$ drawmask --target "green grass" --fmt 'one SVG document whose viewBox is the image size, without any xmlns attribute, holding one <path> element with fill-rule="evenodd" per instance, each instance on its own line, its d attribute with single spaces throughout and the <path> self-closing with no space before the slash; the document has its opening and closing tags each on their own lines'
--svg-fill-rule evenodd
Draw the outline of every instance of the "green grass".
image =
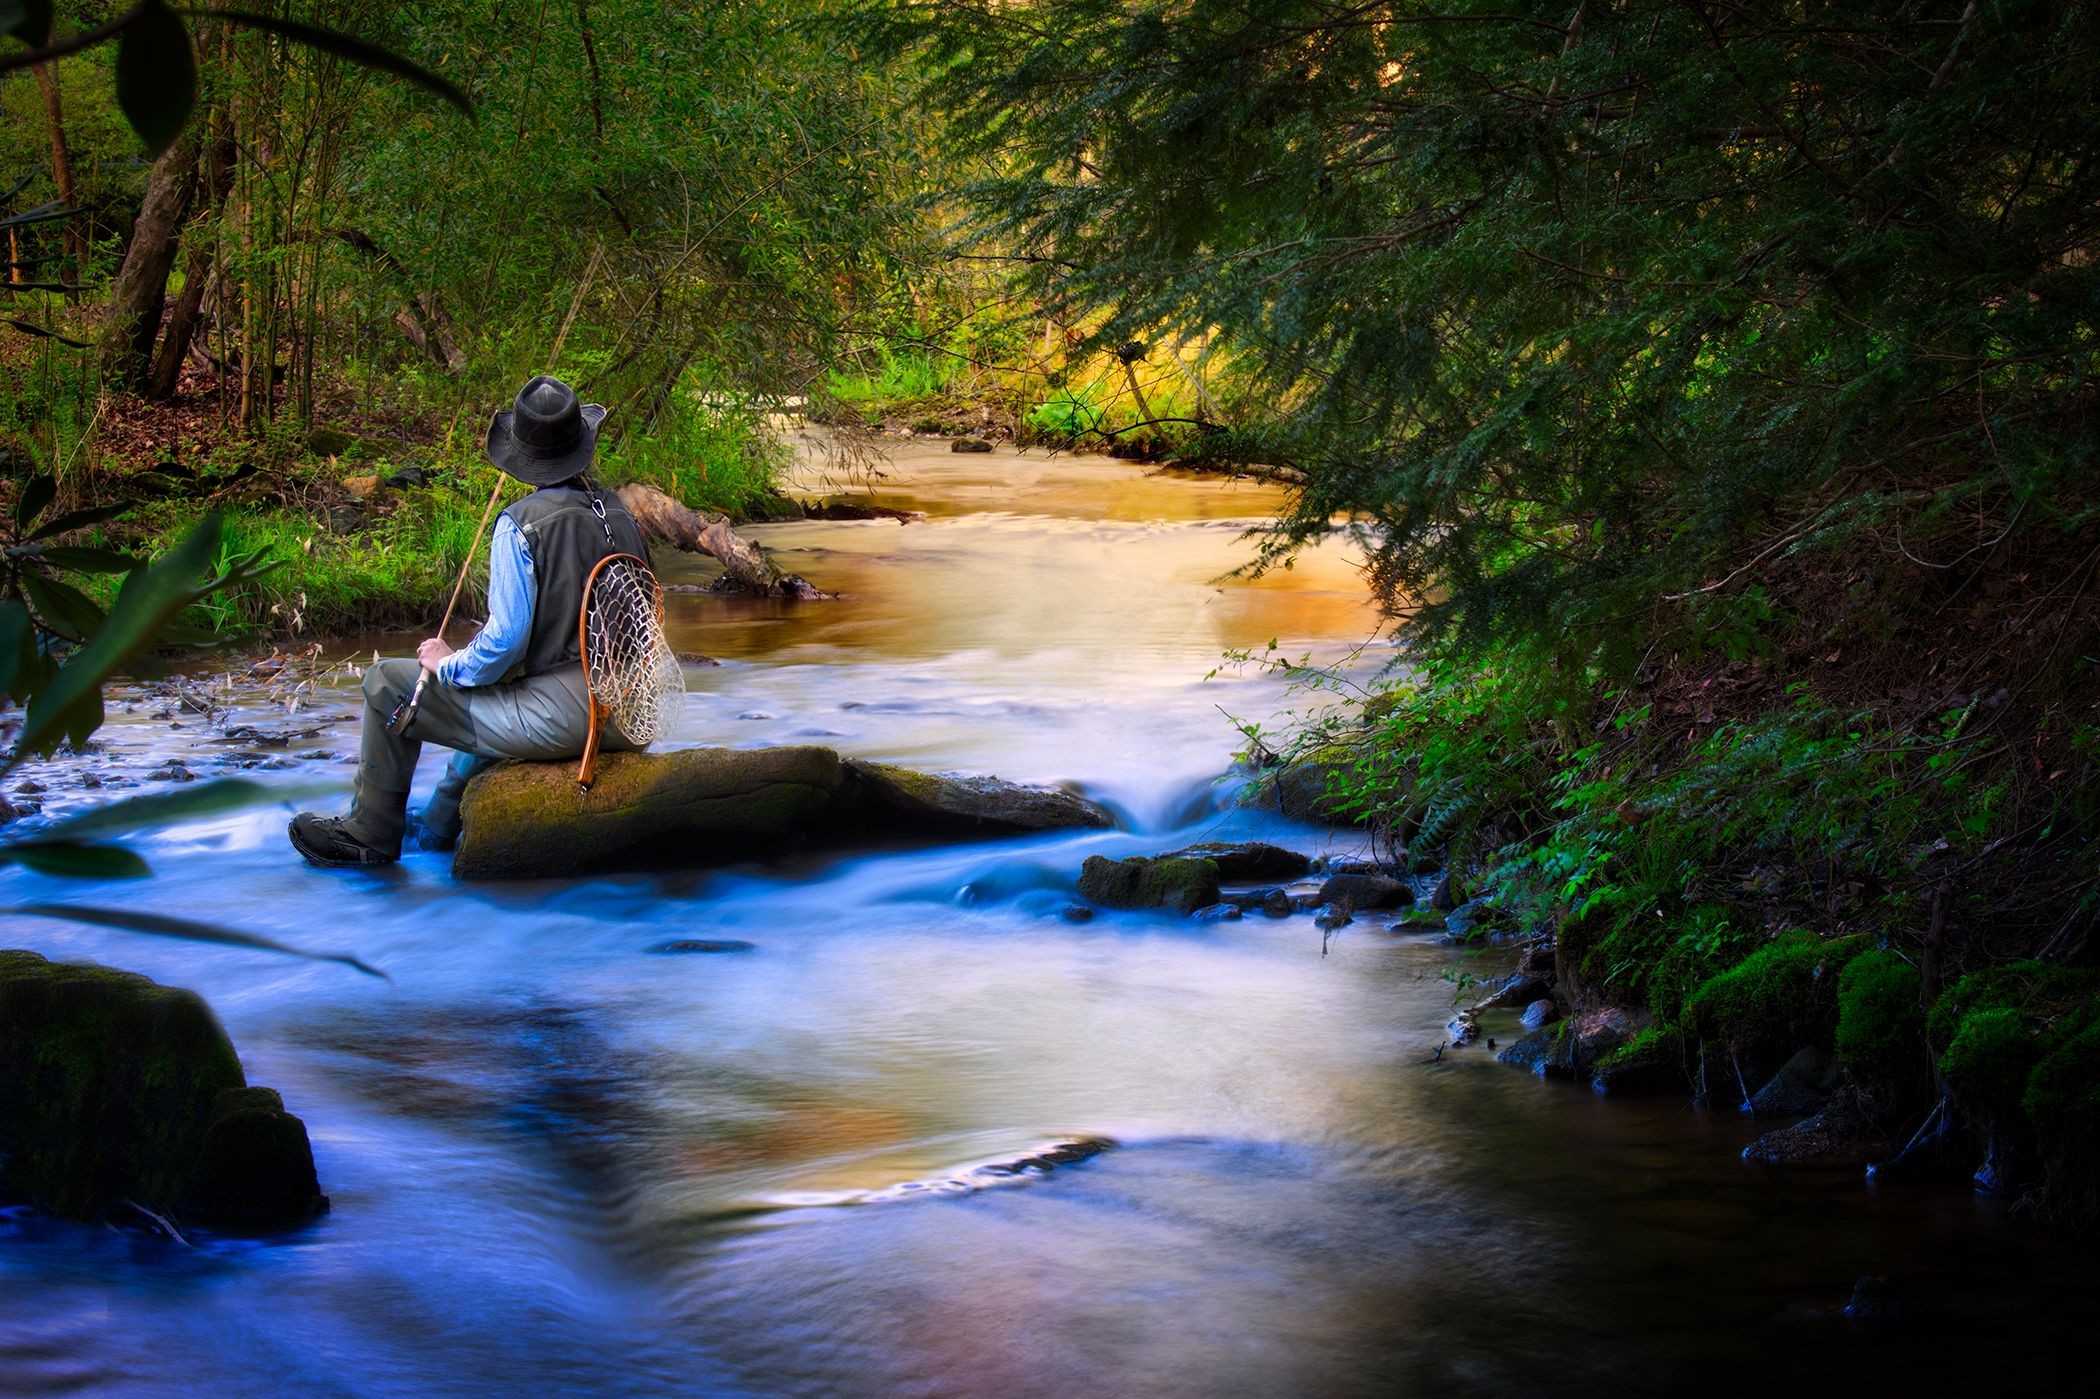
<svg viewBox="0 0 2100 1399">
<path fill-rule="evenodd" d="M 818 383 L 816 397 L 823 402 L 854 411 L 868 421 L 876 421 L 886 414 L 943 395 L 955 377 L 955 360 L 923 349 L 879 347 L 860 368 L 829 370 Z"/>
<path fill-rule="evenodd" d="M 741 518 L 776 492 L 790 454 L 787 446 L 767 431 L 761 407 L 754 403 L 713 404 L 688 391 L 677 394 L 660 415 L 647 436 L 623 439 L 609 445 L 597 473 L 610 483 L 636 481 L 653 485 L 695 509 L 717 511 Z"/>
<path fill-rule="evenodd" d="M 474 541 L 485 497 L 478 501 L 444 486 L 398 493 L 391 513 L 344 532 L 333 531 L 321 516 L 282 507 L 253 507 L 226 512 L 221 550 L 227 556 L 259 550 L 279 566 L 265 577 L 197 607 L 189 620 L 229 639 L 251 633 L 318 635 L 354 633 L 435 621 L 442 611 L 462 560 Z M 156 537 L 144 546 L 153 553 L 183 535 L 206 513 L 199 506 L 187 504 L 155 509 L 147 524 Z M 461 607 L 469 612 L 478 607 L 486 581 L 485 548 L 480 551 Z"/>
</svg>

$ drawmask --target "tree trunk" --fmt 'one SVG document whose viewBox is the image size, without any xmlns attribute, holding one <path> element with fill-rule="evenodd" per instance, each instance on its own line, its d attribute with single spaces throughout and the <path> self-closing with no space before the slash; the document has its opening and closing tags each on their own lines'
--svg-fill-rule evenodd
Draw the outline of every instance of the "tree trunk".
<svg viewBox="0 0 2100 1399">
<path fill-rule="evenodd" d="M 174 396 L 183 362 L 190 349 L 215 266 L 214 245 L 200 236 L 190 238 L 183 291 L 167 315 L 165 328 L 146 380 L 145 393 L 149 399 L 164 401 Z M 217 214 L 230 190 L 235 149 L 231 141 L 219 141 L 205 154 L 204 213 Z"/>
<path fill-rule="evenodd" d="M 410 343 L 450 373 L 459 373 L 466 365 L 466 355 L 457 343 L 451 321 L 434 295 L 426 296 L 412 289 L 407 270 L 392 254 L 361 230 L 348 228 L 330 229 L 332 235 L 375 262 L 395 278 L 403 293 L 405 303 L 394 315 L 394 322 Z"/>
<path fill-rule="evenodd" d="M 71 209 L 77 205 L 66 137 L 57 61 L 37 64 L 33 70 L 42 93 L 48 122 L 52 159 L 52 172 L 62 206 Z M 86 230 L 76 218 L 65 222 L 66 247 L 73 264 L 71 275 L 60 280 L 78 283 L 85 274 L 88 260 L 88 244 Z"/>
<path fill-rule="evenodd" d="M 734 532 L 725 516 L 702 516 L 661 491 L 637 482 L 621 486 L 616 494 L 646 533 L 681 550 L 707 554 L 724 564 L 724 584 L 738 591 L 803 599 L 820 599 L 828 596 L 798 576 L 782 573 L 766 560 L 759 547 Z"/>
<path fill-rule="evenodd" d="M 110 316 L 103 336 L 102 367 L 109 381 L 128 388 L 143 387 L 165 304 L 166 286 L 196 184 L 197 144 L 193 135 L 179 137 L 153 164 L 129 249 L 112 288 Z"/>
</svg>

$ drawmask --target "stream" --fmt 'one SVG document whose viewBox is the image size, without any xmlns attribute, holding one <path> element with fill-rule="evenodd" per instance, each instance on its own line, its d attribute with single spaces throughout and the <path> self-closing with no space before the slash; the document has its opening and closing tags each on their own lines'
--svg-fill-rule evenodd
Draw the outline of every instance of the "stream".
<svg viewBox="0 0 2100 1399">
<path fill-rule="evenodd" d="M 286 1237 L 188 1241 L 0 1211 L 0 1395 L 981 1395 L 1207 1395 L 1723 1392 L 1799 1377 L 1945 1382 L 1962 1368 L 1928 1341 L 1957 1327 L 1979 1367 L 2044 1350 L 2076 1292 L 2067 1251 L 1995 1200 L 1958 1189 L 1868 1190 L 1854 1172 L 1769 1172 L 1736 1157 L 1764 1125 L 1669 1098 L 1620 1101 L 1514 1072 L 1474 1045 L 1432 1061 L 1462 973 L 1492 975 L 1505 960 L 1363 918 L 1325 941 L 1309 915 L 1204 925 L 1159 913 L 1060 918 L 1086 855 L 1154 853 L 1199 840 L 1267 839 L 1316 853 L 1366 854 L 1357 840 L 1233 806 L 1234 717 L 1268 722 L 1310 701 L 1260 672 L 1214 669 L 1232 647 L 1376 667 L 1390 659 L 1352 555 L 1339 540 L 1258 581 L 1229 577 L 1280 489 L 1090 457 L 947 453 L 938 442 L 894 450 L 875 497 L 928 518 L 768 525 L 751 533 L 839 601 L 769 604 L 680 590 L 669 599 L 674 644 L 720 661 L 693 667 L 675 746 L 810 743 L 925 768 L 1075 785 L 1119 814 L 1122 830 L 739 866 L 702 874 L 463 886 L 434 853 L 381 872 L 309 870 L 285 843 L 285 809 L 257 809 L 142 836 L 152 882 L 93 885 L 0 869 L 0 902 L 131 903 L 366 959 L 391 982 L 323 964 L 9 916 L 0 944 L 124 966 L 202 992 L 223 1019 L 249 1071 L 306 1120 L 332 1211 Z M 98 754 L 34 770 L 52 815 L 182 760 L 198 774 L 347 787 L 356 695 L 348 674 L 294 720 L 262 710 L 231 717 L 264 729 L 332 721 L 270 766 L 198 716 L 114 701 Z M 1858 1328 L 1838 1314 L 1859 1277 L 1898 1275 L 1928 1300 L 1908 1327 Z M 751 943 L 716 955 L 651 952 L 675 939 Z M 704 583 L 711 564 L 669 559 L 667 583 Z M 1495 1013 L 1482 1026 L 1507 1042 L 1516 1019 Z"/>
</svg>

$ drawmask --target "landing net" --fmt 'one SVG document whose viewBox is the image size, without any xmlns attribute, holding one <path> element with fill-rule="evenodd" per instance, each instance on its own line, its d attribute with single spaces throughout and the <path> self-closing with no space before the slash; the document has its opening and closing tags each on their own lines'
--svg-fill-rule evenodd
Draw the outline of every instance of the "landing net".
<svg viewBox="0 0 2100 1399">
<path fill-rule="evenodd" d="M 582 626 L 587 679 L 595 718 L 606 718 L 636 747 L 650 744 L 671 727 L 683 704 L 685 693 L 684 671 L 668 644 L 662 626 L 661 591 L 651 572 L 639 559 L 620 554 L 597 568 L 585 598 Z"/>
</svg>

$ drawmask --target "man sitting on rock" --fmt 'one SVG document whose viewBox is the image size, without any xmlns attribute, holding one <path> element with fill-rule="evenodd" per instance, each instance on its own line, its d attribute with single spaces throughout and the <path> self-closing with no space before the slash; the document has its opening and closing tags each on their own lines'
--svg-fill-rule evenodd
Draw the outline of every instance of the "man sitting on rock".
<svg viewBox="0 0 2100 1399">
<path fill-rule="evenodd" d="M 605 408 L 581 403 L 566 383 L 541 375 L 524 386 L 511 410 L 495 413 L 485 441 L 488 458 L 504 473 L 538 489 L 500 515 L 491 542 L 488 621 L 468 647 L 456 652 L 439 636 L 421 642 L 415 659 L 378 660 L 365 675 L 361 749 L 350 811 L 339 818 L 302 813 L 290 822 L 290 842 L 311 864 L 335 867 L 383 864 L 398 860 L 407 823 L 406 804 L 422 742 L 435 742 L 458 752 L 423 816 L 422 846 L 449 850 L 459 838 L 459 797 L 471 775 L 499 759 L 559 760 L 579 757 L 588 737 L 590 705 L 580 649 L 580 612 L 587 578 L 600 560 L 620 552 L 648 559 L 640 529 L 617 497 L 599 492 L 587 478 Z M 405 722 L 394 723 L 426 669 L 434 678 Z M 600 739 L 607 751 L 632 746 L 610 726 Z"/>
</svg>

